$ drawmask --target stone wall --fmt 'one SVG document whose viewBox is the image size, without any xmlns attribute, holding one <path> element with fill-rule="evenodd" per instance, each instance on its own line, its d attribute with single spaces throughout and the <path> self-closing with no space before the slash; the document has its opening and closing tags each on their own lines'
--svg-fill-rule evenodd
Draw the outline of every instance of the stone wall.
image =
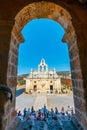
<svg viewBox="0 0 87 130">
<path fill-rule="evenodd" d="M 14 113 L 15 109 L 15 102 L 16 98 L 15 100 L 16 95 L 16 91 L 17 79 L 16 80 L 17 72 L 17 64 L 18 58 L 17 60 L 18 56 L 18 43 L 13 36 L 11 36 L 10 47 L 8 57 L 8 65 L 7 69 L 8 67 L 7 74 L 7 79 L 6 83 L 3 84 L 5 84 L 10 87 L 10 88 L 12 91 L 12 102 L 11 102 L 8 100 L 5 100 L 5 104 L 4 102 L 4 98 L 6 97 L 6 99 L 7 99 L 7 95 L 6 94 L 4 95 L 5 97 L 3 97 L 3 101 L 4 105 L 3 109 L 3 113 L 1 113 L 2 119 L 1 119 L 3 123 L 1 126 L 3 127 L 0 129 L 5 130 L 7 130 L 7 128 L 11 123 L 12 122 L 14 121 L 15 117 Z"/>
<path fill-rule="evenodd" d="M 80 64 L 78 63 L 80 63 L 78 54 L 76 54 L 77 52 L 76 47 L 75 49 L 73 48 L 72 51 L 70 50 L 72 55 L 72 52 L 73 51 L 74 51 L 73 54 L 76 55 L 72 58 L 71 59 L 71 65 L 72 71 L 71 69 L 72 77 L 73 91 L 74 95 L 74 99 L 75 109 L 76 117 L 82 126 L 84 127 L 82 122 L 83 118 L 85 123 L 86 115 L 86 106 L 85 108 L 86 104 L 86 103 L 84 99 L 84 90 L 83 85 L 84 87 L 83 80 Z M 84 130 L 86 130 L 86 128 L 84 128 Z M 84 126 L 86 127 L 86 125 Z M 86 121 L 87 123 L 87 120 Z"/>
<path fill-rule="evenodd" d="M 16 23 L 14 24 L 14 19 L 17 13 L 25 6 L 35 1 L 39 2 L 42 0 L 33 0 L 30 2 L 27 0 L 24 2 L 19 1 L 18 3 L 14 0 L 12 2 L 9 0 L 7 2 L 3 0 L 0 5 L 0 84 L 7 84 L 11 89 L 13 93 L 13 100 L 11 104 L 11 102 L 6 100 L 2 102 L 1 107 L 3 112 L 2 114 L 0 109 L 1 122 L 0 129 L 3 130 L 7 130 L 7 128 L 15 118 L 13 112 L 14 114 L 15 104 L 15 95 L 16 83 L 18 52 L 18 47 L 20 42 L 24 40 L 21 34 L 21 30 L 26 23 L 30 20 L 34 18 L 49 18 L 58 22 L 64 27 L 65 31 L 66 32 L 64 37 L 63 40 L 68 43 L 69 52 L 70 58 L 71 69 L 74 97 L 76 116 L 76 117 L 84 129 L 85 130 L 87 130 L 87 86 L 86 88 L 87 82 L 87 51 L 86 47 L 87 41 L 87 13 L 86 6 L 82 6 L 77 3 L 79 2 L 74 2 L 70 5 L 66 3 L 66 4 L 60 1 L 54 0 L 47 0 L 49 1 L 53 1 L 53 3 L 56 3 L 56 5 L 43 2 L 35 4 L 29 5 L 29 10 L 26 11 L 26 8 L 22 11 L 27 12 L 22 14 L 22 15 L 23 16 L 18 19 L 15 19 Z M 11 36 L 11 32 L 13 25 L 15 25 L 16 28 L 13 29 L 12 35 Z M 2 97 L 0 94 L 0 98 L 2 98 L 6 97 L 2 91 Z M 66 9 L 64 9 L 59 7 L 59 5 L 57 8 L 57 4 L 62 6 Z M 3 120 L 4 123 L 2 123 L 2 118 Z M 25 19 L 20 19 L 23 17 Z M 67 9 L 68 11 L 64 10 Z M 22 21 L 22 23 L 19 22 Z M 72 25 L 73 22 L 73 27 Z"/>
<path fill-rule="evenodd" d="M 17 71 L 18 57 L 18 46 L 19 46 L 18 42 L 12 34 L 11 36 L 10 47 L 9 51 L 10 49 L 8 59 L 8 64 L 7 79 L 7 86 L 10 86 L 11 89 L 13 94 L 13 99 L 12 103 L 8 104 L 6 107 L 7 111 L 9 108 L 10 112 L 9 110 L 8 114 L 5 114 L 8 116 L 7 119 L 9 118 L 9 121 L 7 126 L 9 126 L 9 123 L 10 125 L 12 121 L 13 123 L 15 116 L 14 115 L 15 107 L 16 93 L 17 79 Z"/>
</svg>

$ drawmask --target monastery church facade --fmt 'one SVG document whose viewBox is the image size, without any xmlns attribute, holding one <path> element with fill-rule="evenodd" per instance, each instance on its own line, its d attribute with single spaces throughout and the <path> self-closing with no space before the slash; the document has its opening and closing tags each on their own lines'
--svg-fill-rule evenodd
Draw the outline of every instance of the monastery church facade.
<svg viewBox="0 0 87 130">
<path fill-rule="evenodd" d="M 54 68 L 54 70 L 50 70 L 48 69 L 48 65 L 46 64 L 44 59 L 43 58 L 38 66 L 38 70 L 33 70 L 32 72 L 32 69 L 29 75 L 26 79 L 26 93 L 35 93 L 33 92 L 38 93 L 52 93 L 59 92 L 57 93 L 61 92 L 61 80 L 58 76 L 55 70 Z"/>
</svg>

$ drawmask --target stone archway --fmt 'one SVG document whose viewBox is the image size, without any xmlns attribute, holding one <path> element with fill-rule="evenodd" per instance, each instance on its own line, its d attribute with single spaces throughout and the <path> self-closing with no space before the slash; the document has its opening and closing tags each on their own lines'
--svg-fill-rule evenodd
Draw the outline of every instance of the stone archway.
<svg viewBox="0 0 87 130">
<path fill-rule="evenodd" d="M 9 113 L 7 115 L 7 119 L 9 118 L 8 126 L 11 122 L 11 119 L 13 119 L 12 112 L 14 111 L 15 105 L 15 94 L 16 78 L 15 78 L 17 74 L 17 65 L 18 51 L 18 47 L 20 43 L 24 40 L 22 35 L 21 32 L 22 28 L 24 27 L 26 23 L 33 19 L 40 18 L 46 18 L 51 19 L 61 24 L 65 30 L 65 34 L 63 38 L 63 41 L 67 42 L 68 44 L 70 59 L 71 66 L 72 78 L 74 94 L 75 107 L 76 115 L 77 118 L 83 126 L 83 121 L 82 123 L 83 117 L 85 122 L 86 120 L 86 112 L 84 96 L 84 92 L 82 79 L 83 79 L 81 71 L 79 55 L 79 51 L 77 45 L 77 39 L 74 28 L 72 24 L 72 18 L 68 11 L 61 7 L 53 3 L 47 2 L 37 2 L 39 3 L 34 3 L 30 4 L 22 9 L 17 15 L 15 18 L 15 23 L 12 32 L 11 40 L 10 44 L 9 57 L 8 63 L 7 80 L 7 84 L 8 86 L 12 86 L 13 96 L 13 104 L 10 109 Z M 82 106 L 83 104 L 83 108 Z M 6 108 L 7 110 L 7 107 Z"/>
</svg>

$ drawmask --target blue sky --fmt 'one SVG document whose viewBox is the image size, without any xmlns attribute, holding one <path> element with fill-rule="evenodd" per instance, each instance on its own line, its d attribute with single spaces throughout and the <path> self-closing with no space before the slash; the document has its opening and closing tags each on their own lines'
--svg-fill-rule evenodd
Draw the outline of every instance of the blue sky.
<svg viewBox="0 0 87 130">
<path fill-rule="evenodd" d="M 35 19 L 26 24 L 26 27 L 25 25 L 22 31 L 22 34 L 24 38 L 24 43 L 21 43 L 19 47 L 18 65 L 18 74 L 25 74 L 30 72 L 31 68 L 33 69 L 37 69 L 38 65 L 40 62 L 43 57 L 48 65 L 49 69 L 54 69 L 54 67 L 57 71 L 61 71 L 70 70 L 70 62 L 68 50 L 67 44 L 62 42 L 62 39 L 64 34 L 64 30 L 62 26 L 56 22 L 52 20 L 46 19 Z"/>
</svg>

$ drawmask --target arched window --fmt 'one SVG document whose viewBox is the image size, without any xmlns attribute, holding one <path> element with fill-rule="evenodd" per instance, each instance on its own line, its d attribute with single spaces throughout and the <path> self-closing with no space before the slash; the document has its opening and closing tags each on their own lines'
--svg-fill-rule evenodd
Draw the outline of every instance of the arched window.
<svg viewBox="0 0 87 130">
<path fill-rule="evenodd" d="M 46 72 L 46 66 L 44 66 L 44 72 Z"/>
<path fill-rule="evenodd" d="M 40 66 L 40 72 L 42 72 L 42 66 Z"/>
</svg>

